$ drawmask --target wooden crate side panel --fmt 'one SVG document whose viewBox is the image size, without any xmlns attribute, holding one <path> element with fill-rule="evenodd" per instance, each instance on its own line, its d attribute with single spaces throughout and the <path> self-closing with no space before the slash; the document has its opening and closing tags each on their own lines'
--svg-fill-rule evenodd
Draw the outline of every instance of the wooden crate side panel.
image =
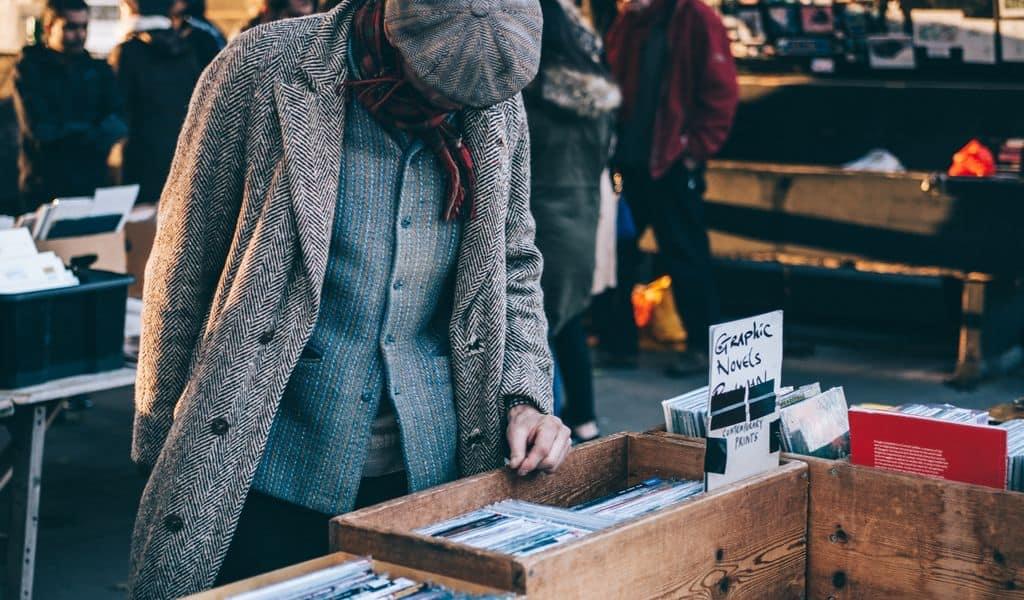
<svg viewBox="0 0 1024 600">
<path fill-rule="evenodd" d="M 305 575 L 360 558 L 359 556 L 341 552 L 337 552 L 325 556 L 243 580 L 190 596 L 187 600 L 222 600 Z M 428 582 L 445 586 L 450 589 L 466 593 L 487 594 L 501 593 L 501 590 L 402 566 L 377 561 L 373 561 L 375 571 L 395 577 L 406 577 L 419 582 Z"/>
<path fill-rule="evenodd" d="M 387 531 L 364 527 L 337 518 L 331 521 L 330 539 L 331 549 L 371 557 L 375 559 L 499 589 L 525 593 L 524 569 L 515 558 L 438 539 L 424 537 L 404 532 Z"/>
<path fill-rule="evenodd" d="M 628 460 L 628 484 L 633 485 L 652 476 L 673 477 L 697 480 L 702 480 L 704 475 L 703 467 L 705 450 L 705 445 L 703 441 L 662 432 L 659 433 L 630 435 L 629 440 Z"/>
<path fill-rule="evenodd" d="M 409 531 L 441 521 L 510 497 L 513 488 L 512 475 L 503 471 L 491 471 L 402 497 L 346 514 L 338 518 L 372 528 Z"/>
<path fill-rule="evenodd" d="M 1024 597 L 1024 494 L 894 473 L 848 464 L 800 457 L 810 465 L 811 488 L 809 512 L 808 573 L 808 597 L 840 600 L 886 598 L 916 599 L 951 598 L 964 599 Z"/>
<path fill-rule="evenodd" d="M 802 598 L 805 590 L 807 483 L 804 464 L 793 464 L 646 518 L 522 560 L 527 571 L 527 595 L 532 599 L 617 598 L 700 598 L 771 599 Z"/>
<path fill-rule="evenodd" d="M 556 473 L 552 475 L 538 474 L 520 478 L 508 472 L 511 483 L 510 497 L 537 503 L 566 507 L 590 500 L 624 488 L 627 480 L 627 470 L 628 436 L 621 434 L 581 445 L 572 451 Z"/>
</svg>

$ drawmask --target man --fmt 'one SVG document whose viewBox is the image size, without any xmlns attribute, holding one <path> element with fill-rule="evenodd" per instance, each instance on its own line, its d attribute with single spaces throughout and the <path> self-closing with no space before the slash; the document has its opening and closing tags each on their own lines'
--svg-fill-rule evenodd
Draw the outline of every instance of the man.
<svg viewBox="0 0 1024 600">
<path fill-rule="evenodd" d="M 174 0 L 171 9 L 171 15 L 174 28 L 180 30 L 191 30 L 205 33 L 213 40 L 213 44 L 218 52 L 226 46 L 226 39 L 222 31 L 206 17 L 206 0 Z"/>
<path fill-rule="evenodd" d="M 123 182 L 140 184 L 139 201 L 152 203 L 158 200 L 170 167 L 178 137 L 187 112 L 190 97 L 201 73 L 218 51 L 215 40 L 205 32 L 188 28 L 182 31 L 174 29 L 170 17 L 171 0 L 125 0 L 126 13 L 125 28 L 130 32 L 127 39 L 116 47 L 110 57 L 125 104 L 130 133 L 123 150 Z"/>
<path fill-rule="evenodd" d="M 352 508 L 502 465 L 505 458 L 518 474 L 556 470 L 570 449 L 569 431 L 550 412 L 552 384 L 540 282 L 541 262 L 529 208 L 529 137 L 519 90 L 537 73 L 541 21 L 536 0 L 370 0 L 344 1 L 330 13 L 274 22 L 242 34 L 217 57 L 199 84 L 161 202 L 157 237 L 147 270 L 132 459 L 153 470 L 141 501 L 133 539 L 132 595 L 147 598 L 175 597 L 327 551 L 327 519 Z"/>
<path fill-rule="evenodd" d="M 14 96 L 20 135 L 19 180 L 24 213 L 58 196 L 92 195 L 95 189 L 108 183 L 107 158 L 112 147 L 127 131 L 121 112 L 122 107 L 111 70 L 105 63 L 90 56 L 85 49 L 89 20 L 88 7 L 83 0 L 51 0 L 43 13 L 43 45 L 25 47 L 16 67 L 14 75 L 15 89 Z"/>
<path fill-rule="evenodd" d="M 701 0 L 630 0 L 616 19 L 607 37 L 608 59 L 623 91 L 618 148 L 614 162 L 623 175 L 624 192 L 639 231 L 652 224 L 661 256 L 672 279 L 675 299 L 687 330 L 689 350 L 669 372 L 679 376 L 707 370 L 708 326 L 719 321 L 719 302 L 713 278 L 708 240 L 703 212 L 704 162 L 718 152 L 728 136 L 738 101 L 738 84 L 726 30 L 715 12 Z M 635 328 L 627 344 L 635 354 Z"/>
</svg>

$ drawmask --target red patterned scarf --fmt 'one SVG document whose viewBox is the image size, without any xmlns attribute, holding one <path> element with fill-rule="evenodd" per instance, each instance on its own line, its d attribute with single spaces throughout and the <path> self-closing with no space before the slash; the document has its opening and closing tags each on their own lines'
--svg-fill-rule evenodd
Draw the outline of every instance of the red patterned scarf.
<svg viewBox="0 0 1024 600">
<path fill-rule="evenodd" d="M 451 123 L 453 113 L 436 107 L 410 83 L 403 72 L 398 52 L 388 41 L 384 32 L 384 0 L 369 0 L 355 13 L 353 26 L 354 36 L 353 54 L 365 79 L 345 82 L 341 85 L 357 90 L 356 99 L 382 124 L 406 131 L 423 141 L 437 156 L 448 177 L 448 191 L 442 217 L 448 221 L 457 218 L 464 204 L 469 204 L 471 219 L 475 212 L 472 201 L 475 179 L 472 157 L 459 132 Z"/>
</svg>

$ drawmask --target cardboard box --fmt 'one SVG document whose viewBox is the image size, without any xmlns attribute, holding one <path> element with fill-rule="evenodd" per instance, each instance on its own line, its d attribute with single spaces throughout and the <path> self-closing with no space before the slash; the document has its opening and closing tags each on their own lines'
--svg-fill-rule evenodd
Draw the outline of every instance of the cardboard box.
<svg viewBox="0 0 1024 600">
<path fill-rule="evenodd" d="M 306 574 L 357 559 L 357 556 L 341 552 L 337 552 L 312 560 L 284 568 L 187 597 L 190 600 L 223 600 Z M 502 591 L 418 570 L 373 560 L 374 570 L 397 577 L 406 577 L 415 581 L 435 583 L 460 592 L 482 594 L 507 593 Z"/>
<path fill-rule="evenodd" d="M 97 261 L 90 268 L 118 273 L 126 273 L 126 264 L 125 235 L 123 231 L 86 236 L 61 238 L 49 240 L 36 240 L 36 246 L 40 252 L 52 251 L 56 254 L 67 264 L 74 257 L 93 254 L 97 255 Z"/>
<path fill-rule="evenodd" d="M 1024 494 L 1020 493 L 893 472 L 836 461 L 791 455 L 790 459 L 806 462 L 810 469 L 810 487 L 807 598 L 866 599 L 899 598 L 904 600 L 946 598 L 1024 598 Z"/>
<path fill-rule="evenodd" d="M 500 554 L 414 533 L 415 529 L 509 498 L 567 507 L 620 490 L 652 476 L 702 479 L 704 452 L 703 441 L 667 435 L 617 434 L 576 448 L 557 474 L 521 478 L 504 469 L 484 473 L 335 518 L 331 523 L 332 548 L 443 574 L 539 599 L 695 597 L 766 598 L 803 598 L 805 590 L 807 489 L 806 466 L 798 461 L 665 509 L 527 557 Z"/>
</svg>

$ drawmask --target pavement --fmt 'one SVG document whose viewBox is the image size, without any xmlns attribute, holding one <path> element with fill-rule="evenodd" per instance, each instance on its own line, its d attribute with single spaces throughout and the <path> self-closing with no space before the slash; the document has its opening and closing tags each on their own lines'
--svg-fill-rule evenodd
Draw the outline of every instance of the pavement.
<svg viewBox="0 0 1024 600">
<path fill-rule="evenodd" d="M 124 597 L 131 527 L 144 482 L 128 459 L 132 414 L 131 389 L 94 395 L 95 407 L 58 422 L 48 432 L 42 487 L 42 505 L 35 586 L 38 599 L 103 599 Z M 786 358 L 783 369 L 783 383 L 791 386 L 820 380 L 823 387 L 843 385 L 850 403 L 948 402 L 967 407 L 986 407 L 1014 399 L 1024 391 L 1024 372 L 1017 371 L 979 385 L 976 389 L 960 393 L 942 383 L 952 365 L 943 358 L 904 354 L 883 348 L 856 350 L 818 346 L 811 355 Z M 661 400 L 703 385 L 705 376 L 671 380 L 662 374 L 669 355 L 644 354 L 637 370 L 598 369 L 595 376 L 599 421 L 604 432 L 647 429 L 662 422 Z"/>
</svg>

